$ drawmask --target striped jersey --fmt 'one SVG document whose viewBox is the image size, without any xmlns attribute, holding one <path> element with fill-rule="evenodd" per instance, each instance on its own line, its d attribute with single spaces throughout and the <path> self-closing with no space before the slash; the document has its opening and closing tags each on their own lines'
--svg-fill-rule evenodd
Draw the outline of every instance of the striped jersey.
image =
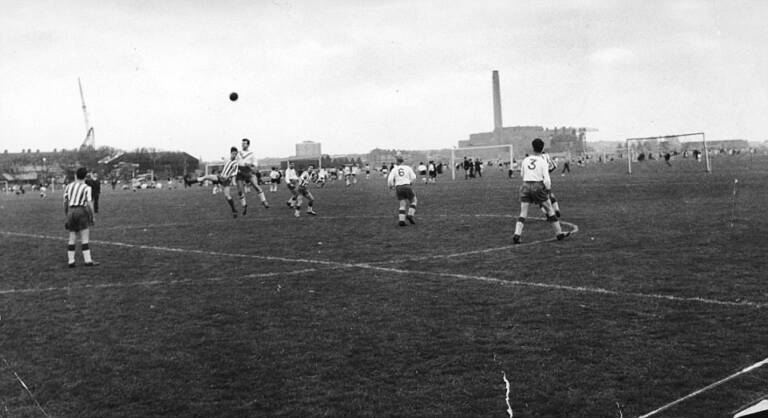
<svg viewBox="0 0 768 418">
<path fill-rule="evenodd" d="M 63 197 L 69 207 L 86 206 L 86 203 L 92 201 L 92 188 L 83 182 L 74 181 L 66 186 Z"/>
<path fill-rule="evenodd" d="M 220 174 L 221 177 L 228 179 L 235 176 L 238 171 L 238 160 L 230 160 L 224 165 Z"/>
<path fill-rule="evenodd" d="M 550 157 L 547 153 L 540 154 L 544 157 L 548 164 L 548 170 L 550 173 L 557 169 L 558 165 L 556 161 Z"/>
<path fill-rule="evenodd" d="M 309 185 L 310 181 L 310 175 L 309 171 L 304 171 L 298 178 L 298 186 L 301 188 L 305 188 Z"/>
</svg>

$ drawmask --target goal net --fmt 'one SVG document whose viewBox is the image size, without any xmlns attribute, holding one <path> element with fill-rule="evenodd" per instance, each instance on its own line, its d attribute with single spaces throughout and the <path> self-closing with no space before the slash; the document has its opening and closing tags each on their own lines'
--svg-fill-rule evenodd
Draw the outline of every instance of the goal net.
<svg viewBox="0 0 768 418">
<path fill-rule="evenodd" d="M 501 145 L 479 146 L 452 148 L 451 153 L 451 167 L 452 179 L 455 180 L 456 176 L 457 163 L 456 159 L 457 153 L 462 158 L 457 164 L 462 164 L 464 156 L 473 159 L 479 158 L 485 161 L 495 161 L 499 164 L 507 165 L 511 166 L 514 159 L 513 148 L 513 144 L 503 144 Z"/>
<path fill-rule="evenodd" d="M 671 165 L 671 160 L 685 159 L 699 163 L 703 162 L 704 169 L 707 173 L 711 172 L 710 158 L 705 133 L 699 132 L 650 137 L 632 138 L 626 139 L 627 163 L 628 174 L 632 175 L 632 165 L 649 161 L 656 161 Z"/>
</svg>

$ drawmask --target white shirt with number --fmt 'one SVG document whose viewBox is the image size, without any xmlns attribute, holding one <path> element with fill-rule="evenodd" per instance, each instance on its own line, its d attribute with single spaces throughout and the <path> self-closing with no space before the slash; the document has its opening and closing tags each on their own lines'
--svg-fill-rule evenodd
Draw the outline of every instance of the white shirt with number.
<svg viewBox="0 0 768 418">
<path fill-rule="evenodd" d="M 524 158 L 521 165 L 521 169 L 523 181 L 543 182 L 547 189 L 551 189 L 551 179 L 549 173 L 547 160 L 540 154 L 533 154 L 535 155 L 530 155 Z"/>
<path fill-rule="evenodd" d="M 390 172 L 388 176 L 388 185 L 391 186 L 410 185 L 416 179 L 416 175 L 411 167 L 406 165 L 395 165 Z"/>
</svg>

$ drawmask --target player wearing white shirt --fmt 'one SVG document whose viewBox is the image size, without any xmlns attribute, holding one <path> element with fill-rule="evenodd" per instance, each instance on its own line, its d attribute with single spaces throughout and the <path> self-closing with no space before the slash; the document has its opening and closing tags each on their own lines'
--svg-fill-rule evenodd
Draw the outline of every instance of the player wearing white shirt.
<svg viewBox="0 0 768 418">
<path fill-rule="evenodd" d="M 294 209 L 298 196 L 298 192 L 297 188 L 299 179 L 297 172 L 296 174 L 295 166 L 293 162 L 289 162 L 289 166 L 285 171 L 285 177 L 286 185 L 291 194 L 291 196 L 287 202 L 287 206 Z"/>
<path fill-rule="evenodd" d="M 343 167 L 343 175 L 345 179 L 345 183 L 348 188 L 351 184 L 351 180 L 352 174 L 351 168 L 348 164 Z"/>
<path fill-rule="evenodd" d="M 280 174 L 276 167 L 272 167 L 272 171 L 271 169 L 269 176 L 270 180 L 270 192 L 276 192 L 278 188 L 278 185 L 280 181 Z"/>
<path fill-rule="evenodd" d="M 399 226 L 406 226 L 406 219 L 412 224 L 416 223 L 414 217 L 417 203 L 417 199 L 412 189 L 411 184 L 417 179 L 416 175 L 411 167 L 403 164 L 403 157 L 397 155 L 396 159 L 397 163 L 389 172 L 387 183 L 390 188 L 395 188 L 396 192 L 396 196 L 399 201 L 398 222 Z M 406 206 L 408 207 L 406 213 Z"/>
<path fill-rule="evenodd" d="M 241 143 L 242 149 L 238 156 L 238 170 L 236 178 L 242 205 L 243 209 L 243 215 L 247 214 L 247 203 L 245 186 L 250 184 L 258 194 L 261 201 L 265 208 L 269 208 L 266 198 L 262 190 L 258 184 L 258 179 L 254 171 L 256 166 L 256 159 L 254 153 L 249 150 L 250 142 L 249 138 L 243 138 Z"/>
<path fill-rule="evenodd" d="M 418 165 L 417 169 L 422 180 L 425 184 L 427 181 L 427 166 L 422 162 Z"/>
<path fill-rule="evenodd" d="M 437 172 L 436 167 L 434 163 L 434 161 L 429 161 L 427 168 L 428 174 L 428 182 L 434 183 L 436 182 Z"/>
<path fill-rule="evenodd" d="M 310 165 L 307 170 L 303 171 L 298 177 L 296 190 L 297 192 L 296 201 L 294 205 L 294 213 L 295 217 L 299 217 L 302 204 L 303 197 L 307 198 L 307 214 L 312 215 L 317 215 L 313 208 L 314 201 L 314 197 L 308 189 L 314 170 L 314 166 Z"/>
<path fill-rule="evenodd" d="M 318 171 L 317 180 L 316 180 L 318 184 L 319 184 L 321 188 L 324 187 L 327 179 L 327 172 L 325 168 L 320 168 Z"/>
<path fill-rule="evenodd" d="M 546 209 L 547 219 L 552 225 L 555 231 L 557 239 L 561 240 L 570 235 L 570 232 L 563 232 L 559 221 L 556 216 L 549 199 L 549 190 L 551 187 L 551 179 L 549 175 L 548 164 L 546 159 L 542 155 L 544 143 L 540 138 L 536 138 L 532 142 L 534 154 L 526 157 L 521 164 L 521 171 L 523 179 L 523 184 L 520 188 L 520 196 L 521 206 L 520 215 L 516 223 L 513 241 L 516 245 L 520 243 L 524 223 L 527 217 L 528 209 L 530 204 L 536 204 L 540 205 Z"/>
</svg>

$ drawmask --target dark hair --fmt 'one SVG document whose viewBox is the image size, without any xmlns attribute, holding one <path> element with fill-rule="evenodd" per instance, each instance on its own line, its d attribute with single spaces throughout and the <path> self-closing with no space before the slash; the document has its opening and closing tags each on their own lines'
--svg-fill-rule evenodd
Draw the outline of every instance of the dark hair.
<svg viewBox="0 0 768 418">
<path fill-rule="evenodd" d="M 76 170 L 76 178 L 80 180 L 81 180 L 85 179 L 86 175 L 87 175 L 88 171 L 85 167 L 81 167 Z"/>
<path fill-rule="evenodd" d="M 230 152 L 238 152 L 238 151 L 237 147 L 233 147 L 235 146 L 231 147 Z"/>
<path fill-rule="evenodd" d="M 248 138 L 244 138 L 243 137 L 242 142 L 245 142 L 250 145 L 250 140 Z"/>
<path fill-rule="evenodd" d="M 539 138 L 535 138 L 532 142 L 533 151 L 538 153 L 543 151 L 544 145 L 544 144 L 543 140 Z"/>
</svg>

